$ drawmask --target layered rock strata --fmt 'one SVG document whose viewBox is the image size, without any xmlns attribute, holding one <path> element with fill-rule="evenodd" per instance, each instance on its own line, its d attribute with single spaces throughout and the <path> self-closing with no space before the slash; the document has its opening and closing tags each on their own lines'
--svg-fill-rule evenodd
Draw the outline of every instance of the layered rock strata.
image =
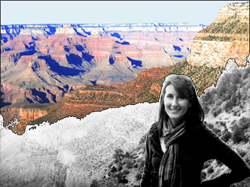
<svg viewBox="0 0 250 187">
<path fill-rule="evenodd" d="M 1 102 L 2 106 L 8 105 L 20 102 L 35 103 L 53 103 L 57 102 L 69 91 L 85 84 L 95 85 L 124 83 L 133 80 L 140 71 L 154 67 L 167 67 L 187 57 L 191 41 L 195 36 L 197 32 L 205 27 L 204 25 L 198 25 L 194 26 L 185 24 L 133 24 L 111 25 L 85 24 L 64 24 L 62 25 L 57 24 L 53 25 L 1 25 L 1 85 L 2 89 Z M 67 87 L 71 89 L 64 89 Z"/>
<path fill-rule="evenodd" d="M 195 66 L 199 66 L 205 64 L 208 66 L 219 67 L 223 67 L 224 69 L 226 63 L 229 58 L 234 58 L 238 64 L 238 65 L 245 66 L 247 57 L 249 54 L 249 3 L 233 3 L 227 5 L 220 10 L 216 19 L 215 22 L 210 25 L 203 30 L 198 32 L 197 36 L 193 39 L 191 45 L 191 49 L 187 58 L 188 62 Z"/>
<path fill-rule="evenodd" d="M 4 119 L 4 126 L 8 126 L 9 122 L 15 117 L 19 120 L 19 124 L 10 128 L 15 133 L 20 135 L 24 133 L 28 124 L 40 124 L 45 121 L 52 123 L 69 116 L 74 116 L 81 119 L 92 112 L 99 111 L 110 108 L 115 108 L 128 105 L 129 104 L 134 104 L 142 102 L 153 102 L 158 100 L 161 87 L 158 83 L 154 82 L 172 72 L 169 68 L 151 68 L 151 69 L 140 72 L 134 80 L 128 83 L 123 83 L 116 85 L 101 85 L 97 86 L 89 85 L 85 85 L 78 89 L 65 94 L 65 97 L 55 104 L 51 105 L 31 104 L 18 106 L 18 104 L 13 105 L 16 107 L 8 106 L 1 109 L 1 114 Z"/>
</svg>

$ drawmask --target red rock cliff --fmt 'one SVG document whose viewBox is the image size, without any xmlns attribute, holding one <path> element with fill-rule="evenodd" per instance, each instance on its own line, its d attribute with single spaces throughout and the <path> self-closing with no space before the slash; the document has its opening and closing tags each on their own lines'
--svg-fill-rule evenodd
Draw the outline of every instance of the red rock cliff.
<svg viewBox="0 0 250 187">
<path fill-rule="evenodd" d="M 25 108 L 19 107 L 21 108 L 7 108 L 1 109 L 1 115 L 3 116 L 4 120 L 4 126 L 8 126 L 9 130 L 10 129 L 15 133 L 19 135 L 21 135 L 25 132 L 27 123 L 31 121 L 35 120 L 46 115 L 49 112 L 45 109 L 33 108 Z M 11 126 L 11 124 L 10 124 L 13 120 L 13 118 L 17 118 L 20 123 L 16 126 Z"/>
</svg>

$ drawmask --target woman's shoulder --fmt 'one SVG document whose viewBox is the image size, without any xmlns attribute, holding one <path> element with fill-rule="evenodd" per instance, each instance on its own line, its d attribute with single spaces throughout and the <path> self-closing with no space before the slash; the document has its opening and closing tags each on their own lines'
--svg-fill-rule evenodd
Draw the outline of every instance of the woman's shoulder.
<svg viewBox="0 0 250 187">
<path fill-rule="evenodd" d="M 217 136 L 212 130 L 207 127 L 206 123 L 202 122 L 198 124 L 197 124 L 192 128 L 190 133 L 189 134 L 190 136 L 188 137 L 192 137 L 197 140 L 197 139 L 201 141 L 210 141 L 212 139 L 217 138 Z"/>
<path fill-rule="evenodd" d="M 148 132 L 149 135 L 155 134 L 158 130 L 158 121 L 157 121 L 153 123 L 150 128 Z"/>
<path fill-rule="evenodd" d="M 206 124 L 207 123 L 202 123 L 201 128 L 201 133 L 206 137 L 218 138 L 218 137 L 213 130 L 209 128 Z"/>
</svg>

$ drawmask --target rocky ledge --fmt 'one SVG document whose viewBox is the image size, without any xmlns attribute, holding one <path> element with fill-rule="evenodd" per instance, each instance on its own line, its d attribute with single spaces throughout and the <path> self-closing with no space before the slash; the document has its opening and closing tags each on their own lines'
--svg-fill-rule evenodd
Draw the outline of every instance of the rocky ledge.
<svg viewBox="0 0 250 187">
<path fill-rule="evenodd" d="M 237 61 L 238 65 L 245 66 L 247 57 L 249 54 L 249 3 L 233 3 L 227 5 L 220 10 L 216 19 L 215 22 L 210 25 L 203 30 L 198 32 L 197 36 L 193 39 L 187 60 L 193 65 L 198 66 L 205 64 L 208 66 L 219 67 L 217 66 L 224 67 L 226 63 L 229 58 L 233 58 Z"/>
</svg>

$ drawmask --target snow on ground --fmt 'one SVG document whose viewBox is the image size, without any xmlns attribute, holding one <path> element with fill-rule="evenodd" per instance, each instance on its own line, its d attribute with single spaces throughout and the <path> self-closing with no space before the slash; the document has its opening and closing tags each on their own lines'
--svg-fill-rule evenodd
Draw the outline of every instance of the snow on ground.
<svg viewBox="0 0 250 187">
<path fill-rule="evenodd" d="M 24 135 L 19 136 L 15 134 L 3 127 L 3 117 L 0 115 L 1 151 L 0 186 L 42 186 L 53 186 L 56 181 L 67 186 L 83 186 L 90 183 L 94 179 L 99 177 L 111 159 L 116 148 L 120 148 L 124 150 L 129 150 L 138 144 L 140 139 L 147 131 L 155 120 L 158 104 L 142 103 L 144 104 L 131 105 L 124 107 L 109 109 L 99 112 L 95 112 L 88 115 L 82 119 L 78 119 L 74 117 L 69 117 L 61 120 L 51 125 L 45 122 L 33 130 L 27 130 Z"/>
</svg>

